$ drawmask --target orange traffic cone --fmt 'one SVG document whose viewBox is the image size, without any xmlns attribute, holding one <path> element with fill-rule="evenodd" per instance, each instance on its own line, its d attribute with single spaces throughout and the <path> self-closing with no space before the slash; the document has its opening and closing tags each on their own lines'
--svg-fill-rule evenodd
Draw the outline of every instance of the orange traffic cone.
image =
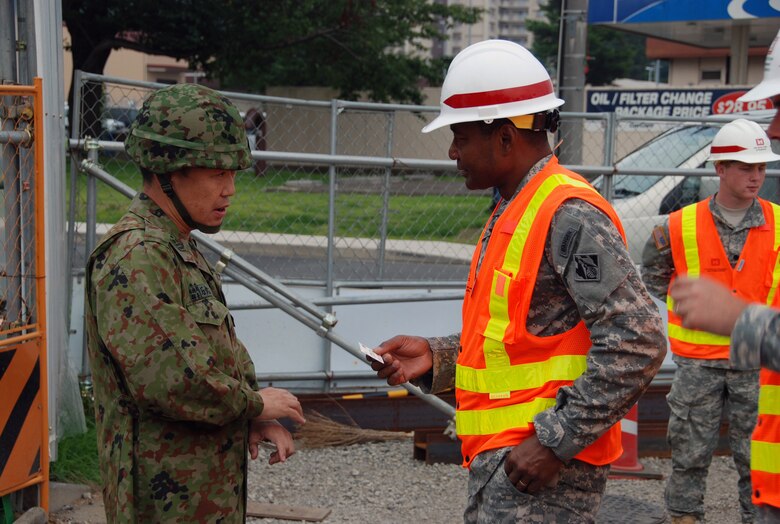
<svg viewBox="0 0 780 524">
<path fill-rule="evenodd" d="M 612 463 L 611 468 L 614 473 L 643 471 L 644 467 L 638 460 L 638 406 L 636 403 L 628 412 L 621 422 L 622 441 L 623 453 L 616 461 Z"/>
</svg>

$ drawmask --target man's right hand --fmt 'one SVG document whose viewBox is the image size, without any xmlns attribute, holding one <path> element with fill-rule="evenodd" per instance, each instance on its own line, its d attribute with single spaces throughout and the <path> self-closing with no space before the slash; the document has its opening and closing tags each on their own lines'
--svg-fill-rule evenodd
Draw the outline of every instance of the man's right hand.
<svg viewBox="0 0 780 524">
<path fill-rule="evenodd" d="M 301 424 L 305 423 L 301 405 L 298 399 L 292 394 L 286 390 L 272 387 L 268 387 L 258 391 L 264 403 L 263 410 L 258 418 L 261 420 L 271 420 L 283 418 L 288 418 Z"/>
<path fill-rule="evenodd" d="M 389 385 L 393 386 L 401 384 L 424 374 L 430 370 L 433 364 L 432 354 L 427 340 L 422 337 L 399 335 L 381 343 L 374 351 L 384 359 L 383 365 L 371 360 L 371 368 L 377 372 L 377 376 L 386 380 Z"/>
</svg>

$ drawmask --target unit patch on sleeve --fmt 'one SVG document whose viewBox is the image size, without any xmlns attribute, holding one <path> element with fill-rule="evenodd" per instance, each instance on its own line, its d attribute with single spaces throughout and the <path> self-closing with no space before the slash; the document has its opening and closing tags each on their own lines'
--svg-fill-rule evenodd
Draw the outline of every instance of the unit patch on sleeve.
<svg viewBox="0 0 780 524">
<path fill-rule="evenodd" d="M 661 226 L 656 226 L 652 232 L 652 236 L 654 240 L 656 246 L 659 251 L 663 251 L 665 249 L 669 247 L 669 241 L 666 234 L 665 229 Z"/>
<path fill-rule="evenodd" d="M 599 259 L 598 254 L 575 254 L 573 258 L 575 265 L 575 281 L 592 282 L 599 282 L 601 278 L 600 272 Z"/>
</svg>

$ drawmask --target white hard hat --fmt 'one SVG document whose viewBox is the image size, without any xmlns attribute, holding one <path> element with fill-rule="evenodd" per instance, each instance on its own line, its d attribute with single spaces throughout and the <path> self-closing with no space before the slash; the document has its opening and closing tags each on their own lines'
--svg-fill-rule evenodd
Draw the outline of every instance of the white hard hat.
<svg viewBox="0 0 780 524">
<path fill-rule="evenodd" d="M 762 81 L 752 89 L 737 99 L 740 101 L 747 102 L 765 99 L 780 94 L 780 30 L 770 46 L 765 62 L 764 73 Z"/>
<path fill-rule="evenodd" d="M 421 131 L 425 133 L 454 123 L 481 121 L 535 114 L 559 107 L 565 102 L 555 96 L 551 79 L 544 67 L 526 48 L 513 42 L 502 40 L 486 40 L 472 45 L 461 51 L 452 61 L 443 84 L 440 101 L 440 114 Z"/>
<path fill-rule="evenodd" d="M 760 125 L 755 122 L 744 119 L 736 119 L 722 127 L 713 139 L 708 160 L 716 161 L 729 160 L 734 160 L 750 164 L 770 162 L 780 160 L 780 156 L 772 152 L 769 138 Z"/>
</svg>

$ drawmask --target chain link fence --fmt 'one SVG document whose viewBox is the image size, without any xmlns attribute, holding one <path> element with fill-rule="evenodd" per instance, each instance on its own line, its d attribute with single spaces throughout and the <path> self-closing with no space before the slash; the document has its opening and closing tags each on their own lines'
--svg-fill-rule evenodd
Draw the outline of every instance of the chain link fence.
<svg viewBox="0 0 780 524">
<path fill-rule="evenodd" d="M 413 282 L 462 282 L 466 276 L 472 250 L 492 206 L 492 191 L 468 191 L 447 155 L 451 135 L 445 131 L 422 134 L 419 130 L 437 114 L 437 107 L 308 100 L 226 93 L 246 116 L 246 126 L 254 152 L 254 167 L 237 174 L 237 193 L 218 238 L 279 280 L 335 285 L 341 282 L 371 282 L 392 285 Z M 561 128 L 553 140 L 562 162 L 588 177 L 613 202 L 626 226 L 633 257 L 638 263 L 640 247 L 649 236 L 650 228 L 666 213 L 714 193 L 717 183 L 713 169 L 705 165 L 709 144 L 721 124 L 731 120 L 618 117 L 610 113 L 563 113 Z M 141 188 L 141 176 L 119 146 L 145 97 L 160 85 L 85 74 L 76 77 L 76 107 L 71 120 L 71 137 L 82 147 L 89 136 L 114 147 L 98 147 L 98 160 L 104 169 L 132 187 Z M 88 214 L 86 177 L 77 176 L 77 152 L 71 165 L 70 192 L 71 245 L 74 269 L 82 268 L 89 240 L 83 225 Z M 99 184 L 94 209 L 100 232 L 122 216 L 128 201 Z M 777 179 L 768 181 L 763 195 L 777 201 Z"/>
<path fill-rule="evenodd" d="M 43 116 L 40 79 L 36 79 L 34 86 L 0 86 L 0 202 L 3 208 L 0 212 L 0 389 L 2 396 L 0 407 L 0 498 L 27 488 L 38 490 L 38 504 L 48 509 L 48 449 L 49 441 L 47 400 L 48 392 L 47 381 L 43 204 Z"/>
<path fill-rule="evenodd" d="M 0 116 L 2 123 L 0 134 L 0 192 L 2 207 L 0 218 L 0 333 L 9 336 L 23 332 L 35 322 L 37 314 L 36 295 L 37 276 L 35 232 L 36 225 L 39 221 L 35 214 L 35 197 L 38 189 L 35 185 L 36 162 L 34 144 L 34 96 L 11 90 L 9 95 L 0 92 Z"/>
</svg>

